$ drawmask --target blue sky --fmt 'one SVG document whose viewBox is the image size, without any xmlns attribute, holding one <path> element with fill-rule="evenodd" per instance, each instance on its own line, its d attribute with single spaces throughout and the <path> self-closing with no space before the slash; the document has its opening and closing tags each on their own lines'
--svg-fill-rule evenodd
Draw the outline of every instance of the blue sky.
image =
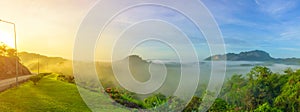
<svg viewBox="0 0 300 112">
<path fill-rule="evenodd" d="M 300 1 L 296 0 L 238 0 L 201 0 L 215 18 L 217 23 L 219 26 L 224 38 L 226 46 L 226 51 L 229 52 L 238 53 L 243 51 L 258 50 L 263 50 L 269 52 L 274 58 L 283 58 L 300 57 Z M 149 7 L 140 7 L 127 12 L 122 13 L 121 16 L 115 19 L 117 25 L 113 27 L 115 29 L 134 23 L 141 20 L 150 19 L 158 19 L 166 21 L 179 27 L 183 32 L 187 34 L 190 40 L 194 43 L 200 59 L 204 59 L 210 55 L 209 50 L 204 37 L 196 28 L 193 24 L 177 12 L 167 9 L 163 9 L 156 7 Z M 177 54 L 169 48 L 153 43 L 146 43 L 145 45 L 141 46 L 136 49 L 137 53 L 142 55 L 146 58 L 172 59 L 172 56 L 169 57 L 164 54 Z M 153 53 L 148 51 L 163 51 L 158 53 Z M 171 37 L 174 38 L 181 38 L 179 37 Z M 200 13 L 196 11 L 193 13 Z M 189 6 L 187 2 L 186 6 Z M 130 36 L 134 38 L 134 35 Z M 142 35 L 138 35 L 137 38 Z"/>
<path fill-rule="evenodd" d="M 237 52 L 256 49 L 264 50 L 268 52 L 275 57 L 300 57 L 300 0 L 202 0 L 202 1 L 212 13 L 219 25 L 224 37 L 226 44 L 227 48 L 227 52 Z"/>
</svg>

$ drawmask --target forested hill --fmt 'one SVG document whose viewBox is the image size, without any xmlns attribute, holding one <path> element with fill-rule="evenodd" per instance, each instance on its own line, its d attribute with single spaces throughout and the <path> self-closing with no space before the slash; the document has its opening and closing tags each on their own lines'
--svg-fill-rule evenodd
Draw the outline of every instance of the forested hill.
<svg viewBox="0 0 300 112">
<path fill-rule="evenodd" d="M 216 61 L 225 61 L 223 60 L 232 61 L 265 61 L 277 63 L 290 64 L 300 64 L 300 58 L 274 58 L 270 56 L 270 54 L 264 51 L 260 50 L 252 50 L 254 51 L 241 52 L 238 54 L 233 53 L 229 53 L 221 55 L 217 55 L 211 56 L 205 59 L 207 61 L 213 60 Z"/>
</svg>

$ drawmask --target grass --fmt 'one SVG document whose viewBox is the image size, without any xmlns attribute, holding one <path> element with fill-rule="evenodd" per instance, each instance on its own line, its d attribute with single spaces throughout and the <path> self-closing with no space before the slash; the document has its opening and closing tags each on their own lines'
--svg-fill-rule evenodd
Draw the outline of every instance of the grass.
<svg viewBox="0 0 300 112">
<path fill-rule="evenodd" d="M 0 111 L 3 112 L 60 112 L 89 112 L 91 111 L 81 98 L 76 86 L 76 85 L 56 80 L 57 75 L 53 75 L 46 76 L 42 79 L 35 85 L 30 81 L 23 84 L 16 88 L 13 88 L 1 93 L 0 94 Z M 99 110 L 108 111 L 126 111 L 121 108 L 117 108 L 111 105 L 111 101 L 107 97 L 102 94 L 98 94 L 91 92 L 88 94 L 93 94 L 93 96 L 104 99 L 100 101 L 102 105 L 98 106 Z M 88 90 L 85 92 L 89 92 Z"/>
</svg>

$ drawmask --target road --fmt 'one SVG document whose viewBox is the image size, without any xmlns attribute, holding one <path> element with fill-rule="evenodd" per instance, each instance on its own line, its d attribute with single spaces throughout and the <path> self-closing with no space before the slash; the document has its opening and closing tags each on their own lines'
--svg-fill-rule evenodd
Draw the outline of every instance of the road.
<svg viewBox="0 0 300 112">
<path fill-rule="evenodd" d="M 10 88 L 14 86 L 16 82 L 16 78 L 9 78 L 11 79 L 0 80 L 0 92 Z M 18 82 L 23 82 L 30 78 L 32 75 L 27 75 L 25 76 L 21 76 L 18 78 Z"/>
</svg>

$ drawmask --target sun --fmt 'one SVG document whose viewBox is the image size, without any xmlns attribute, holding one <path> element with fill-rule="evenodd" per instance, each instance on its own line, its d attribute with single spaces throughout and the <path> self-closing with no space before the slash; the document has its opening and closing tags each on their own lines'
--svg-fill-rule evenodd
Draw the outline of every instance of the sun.
<svg viewBox="0 0 300 112">
<path fill-rule="evenodd" d="M 0 43 L 3 43 L 10 47 L 14 48 L 15 44 L 14 43 L 14 34 L 13 33 L 11 34 L 7 32 L 0 30 Z"/>
</svg>

